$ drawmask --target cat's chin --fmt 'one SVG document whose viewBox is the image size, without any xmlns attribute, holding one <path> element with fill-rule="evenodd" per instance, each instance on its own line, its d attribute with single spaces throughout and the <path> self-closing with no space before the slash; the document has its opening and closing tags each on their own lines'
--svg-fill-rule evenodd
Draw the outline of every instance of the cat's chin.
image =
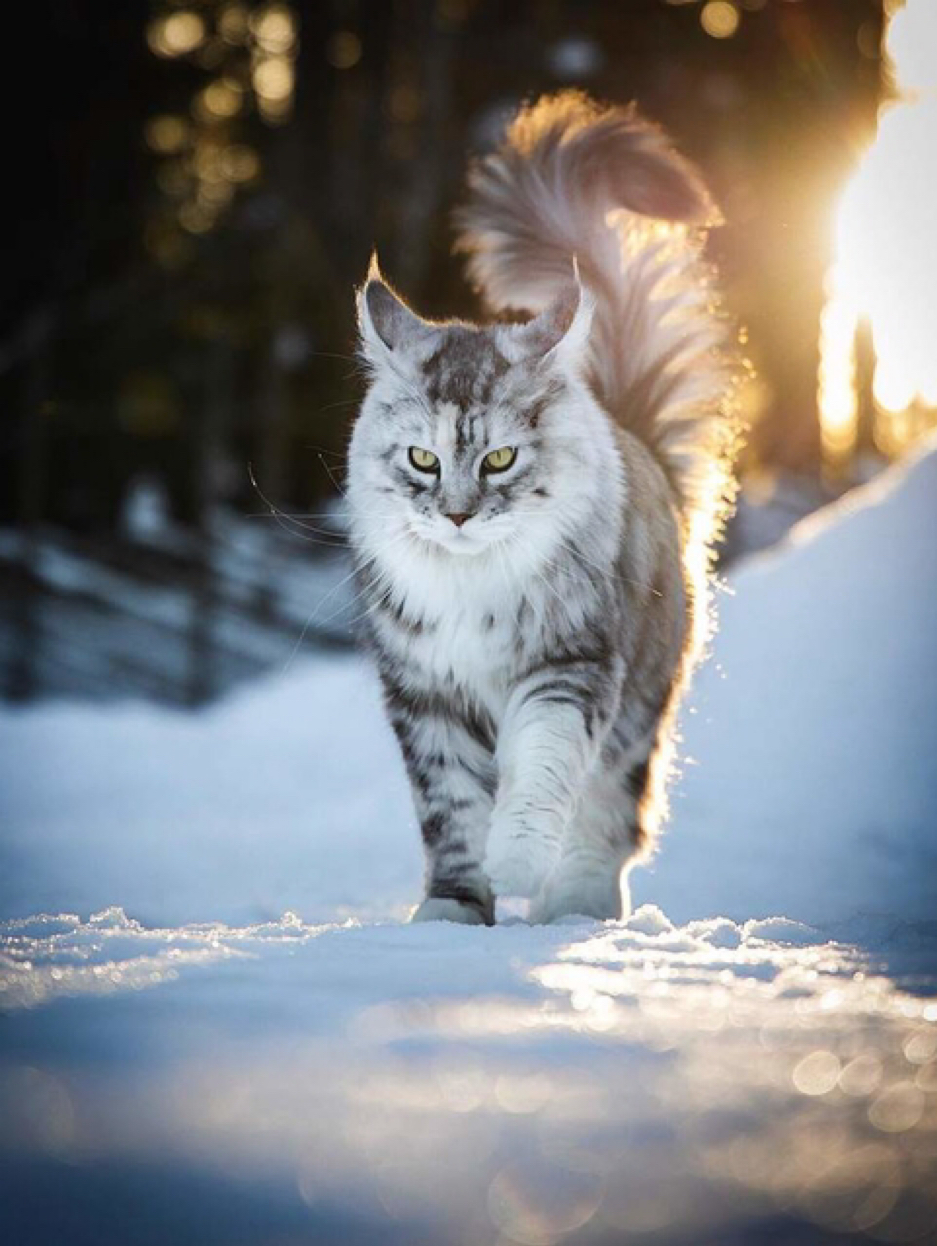
<svg viewBox="0 0 937 1246">
<path fill-rule="evenodd" d="M 490 543 L 468 534 L 456 533 L 452 537 L 446 536 L 417 534 L 419 541 L 434 552 L 450 555 L 457 558 L 471 558 L 484 554 L 490 547 Z"/>
<path fill-rule="evenodd" d="M 456 558 L 472 558 L 485 554 L 489 547 L 487 543 L 473 542 L 464 544 L 460 543 L 451 544 L 447 543 L 437 543 L 437 548 Z"/>
</svg>

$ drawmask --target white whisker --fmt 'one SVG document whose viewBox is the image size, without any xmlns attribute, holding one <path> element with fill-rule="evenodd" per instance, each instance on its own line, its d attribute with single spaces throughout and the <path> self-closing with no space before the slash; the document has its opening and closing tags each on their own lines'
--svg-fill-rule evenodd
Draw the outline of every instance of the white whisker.
<svg viewBox="0 0 937 1246">
<path fill-rule="evenodd" d="M 408 533 L 398 533 L 371 556 L 361 561 L 319 601 L 304 623 L 302 630 L 283 669 L 284 673 L 288 670 L 311 627 L 324 627 L 341 613 L 346 607 L 346 603 L 341 603 L 325 618 L 321 618 L 321 612 L 324 607 L 335 595 L 342 588 L 396 544 L 407 537 Z M 354 594 L 347 606 L 354 606 L 364 594 L 363 589 Z M 386 573 L 380 572 L 377 579 L 386 578 Z"/>
</svg>

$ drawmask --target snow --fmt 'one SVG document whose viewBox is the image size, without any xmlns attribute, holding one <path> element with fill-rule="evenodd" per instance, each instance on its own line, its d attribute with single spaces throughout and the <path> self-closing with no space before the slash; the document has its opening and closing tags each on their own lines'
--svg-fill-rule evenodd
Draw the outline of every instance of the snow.
<svg viewBox="0 0 937 1246">
<path fill-rule="evenodd" d="M 656 860 L 632 876 L 636 910 L 628 922 L 532 928 L 515 916 L 493 929 L 402 923 L 419 892 L 421 861 L 407 787 L 370 670 L 357 657 L 296 662 L 288 672 L 195 715 L 139 704 L 56 704 L 0 711 L 0 1124 L 2 1241 L 30 1243 L 442 1243 L 539 1246 L 561 1243 L 743 1244 L 937 1241 L 937 861 L 935 855 L 937 684 L 937 444 L 914 461 L 796 528 L 785 548 L 737 567 L 719 600 L 720 629 L 681 722 L 683 769 L 673 795 L 673 819 Z"/>
<path fill-rule="evenodd" d="M 715 912 L 738 918 L 781 912 L 796 919 L 827 925 L 866 915 L 897 914 L 909 921 L 937 918 L 937 757 L 937 541 L 937 453 L 932 452 L 851 495 L 795 528 L 789 544 L 739 567 L 719 603 L 720 625 L 711 662 L 700 673 L 683 727 L 684 777 L 674 797 L 674 825 L 653 872 L 636 877 L 636 896 L 653 900 L 678 920 Z"/>
</svg>

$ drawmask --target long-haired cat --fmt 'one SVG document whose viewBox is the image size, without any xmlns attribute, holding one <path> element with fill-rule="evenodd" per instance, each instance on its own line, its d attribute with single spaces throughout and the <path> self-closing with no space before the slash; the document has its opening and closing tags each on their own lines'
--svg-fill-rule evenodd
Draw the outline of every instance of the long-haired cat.
<svg viewBox="0 0 937 1246">
<path fill-rule="evenodd" d="M 371 381 L 351 439 L 347 490 L 357 571 L 388 712 L 409 774 L 426 856 L 425 896 L 413 919 L 493 924 L 496 896 L 530 897 L 530 920 L 544 922 L 575 914 L 617 919 L 627 908 L 626 869 L 651 845 L 661 809 L 675 705 L 703 632 L 710 543 L 728 499 L 733 441 L 731 348 L 700 247 L 716 213 L 700 177 L 634 109 L 602 108 L 577 93 L 563 93 L 519 112 L 501 148 L 472 169 L 458 243 L 489 306 L 534 314 L 527 322 L 483 325 L 423 320 L 396 297 L 374 266 L 359 296 L 361 346 Z"/>
</svg>

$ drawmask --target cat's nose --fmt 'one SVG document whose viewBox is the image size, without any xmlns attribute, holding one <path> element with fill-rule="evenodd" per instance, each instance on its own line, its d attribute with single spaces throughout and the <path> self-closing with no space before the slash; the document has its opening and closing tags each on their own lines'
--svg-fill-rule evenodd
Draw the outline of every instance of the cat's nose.
<svg viewBox="0 0 937 1246">
<path fill-rule="evenodd" d="M 446 517 L 455 525 L 460 528 L 468 519 L 472 517 L 472 513 L 447 513 Z"/>
</svg>

